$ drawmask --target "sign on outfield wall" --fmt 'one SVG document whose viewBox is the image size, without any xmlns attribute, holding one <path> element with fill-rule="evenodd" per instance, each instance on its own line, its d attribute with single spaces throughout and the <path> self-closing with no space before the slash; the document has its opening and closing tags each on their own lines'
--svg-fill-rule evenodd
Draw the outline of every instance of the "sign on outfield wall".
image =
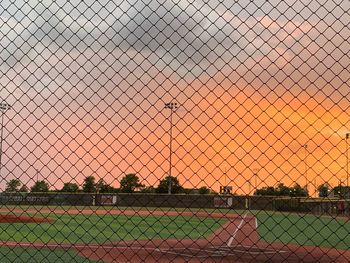
<svg viewBox="0 0 350 263">
<path fill-rule="evenodd" d="M 115 205 L 117 202 L 117 196 L 115 195 L 100 195 L 100 205 Z"/>
<path fill-rule="evenodd" d="M 232 207 L 233 201 L 232 202 L 232 197 L 222 196 L 218 196 L 214 197 L 214 207 L 217 208 L 227 208 Z"/>
</svg>

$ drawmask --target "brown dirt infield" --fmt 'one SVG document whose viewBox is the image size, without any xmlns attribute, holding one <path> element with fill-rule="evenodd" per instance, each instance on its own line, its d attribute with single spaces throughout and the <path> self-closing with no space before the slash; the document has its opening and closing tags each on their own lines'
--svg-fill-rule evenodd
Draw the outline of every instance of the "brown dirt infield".
<svg viewBox="0 0 350 263">
<path fill-rule="evenodd" d="M 11 215 L 4 215 L 0 214 L 0 223 L 38 223 L 49 222 L 53 222 L 54 220 L 55 219 L 45 218 L 40 218 L 27 216 Z"/>
<path fill-rule="evenodd" d="M 279 263 L 283 262 L 290 263 L 304 262 L 307 263 L 327 263 L 332 262 L 341 263 L 349 262 L 350 254 L 350 250 L 340 250 L 327 248 L 289 244 L 273 243 L 269 243 L 261 241 L 257 232 L 256 225 L 257 223 L 255 217 L 248 214 L 241 215 L 223 214 L 219 213 L 162 211 L 130 210 L 83 210 L 42 209 L 38 210 L 28 210 L 24 212 L 58 213 L 87 214 L 108 214 L 145 215 L 190 216 L 203 217 L 225 218 L 228 222 L 206 239 L 204 238 L 193 240 L 186 239 L 180 240 L 173 239 L 161 240 L 135 240 L 115 242 L 96 245 L 88 244 L 48 244 L 17 242 L 0 242 L 0 245 L 12 247 L 23 247 L 76 249 L 84 257 L 94 260 L 101 260 L 105 262 L 129 262 L 133 263 L 140 262 L 203 262 L 207 263 L 222 262 L 233 262 L 242 263 L 255 262 L 260 263 L 264 262 Z"/>
</svg>

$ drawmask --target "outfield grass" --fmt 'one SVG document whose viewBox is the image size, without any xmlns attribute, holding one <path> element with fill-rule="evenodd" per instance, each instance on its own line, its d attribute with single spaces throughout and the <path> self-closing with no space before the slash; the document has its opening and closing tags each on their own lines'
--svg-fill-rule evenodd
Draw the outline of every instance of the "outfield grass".
<svg viewBox="0 0 350 263">
<path fill-rule="evenodd" d="M 44 262 L 49 263 L 53 262 L 58 263 L 66 263 L 70 262 L 81 263 L 104 263 L 101 261 L 96 261 L 90 260 L 84 257 L 79 256 L 77 252 L 73 250 L 53 249 L 48 249 L 22 248 L 18 248 L 0 247 L 0 263 L 14 263 L 12 262 L 20 263 L 29 263 Z"/>
<path fill-rule="evenodd" d="M 256 213 L 258 221 L 258 231 L 261 239 L 268 242 L 279 242 L 287 244 L 292 243 L 303 245 L 307 245 L 343 249 L 350 249 L 350 237 L 349 233 L 350 225 L 350 221 L 342 219 L 336 218 L 322 217 L 310 215 L 302 215 L 287 213 L 277 213 L 260 211 Z"/>
<path fill-rule="evenodd" d="M 155 216 L 151 215 L 143 216 L 114 215 L 108 214 L 104 215 L 90 214 L 87 215 L 81 214 L 72 215 L 68 214 L 48 214 L 48 217 L 54 219 L 56 222 L 46 223 L 32 223 L 28 224 L 16 223 L 4 223 L 0 224 L 1 240 L 6 241 L 31 242 L 58 243 L 64 243 L 77 244 L 81 243 L 88 244 L 98 244 L 122 240 L 163 239 L 175 238 L 176 239 L 189 238 L 194 239 L 207 236 L 221 226 L 226 221 L 222 219 L 175 216 Z"/>
</svg>

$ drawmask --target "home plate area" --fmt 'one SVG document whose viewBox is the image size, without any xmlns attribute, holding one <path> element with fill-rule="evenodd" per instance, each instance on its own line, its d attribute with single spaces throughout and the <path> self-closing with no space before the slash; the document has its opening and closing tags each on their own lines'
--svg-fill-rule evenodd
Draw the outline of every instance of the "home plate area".
<svg viewBox="0 0 350 263">
<path fill-rule="evenodd" d="M 331 262 L 344 263 L 349 263 L 350 251 L 341 251 L 333 249 L 325 249 L 321 247 L 303 246 L 295 244 L 269 243 L 262 241 L 259 236 L 257 230 L 257 218 L 246 213 L 242 215 L 226 215 L 227 223 L 217 230 L 207 238 L 200 238 L 196 240 L 185 239 L 181 240 L 172 239 L 162 240 L 137 240 L 122 241 L 117 243 L 94 246 L 91 245 L 76 247 L 83 256 L 96 260 L 101 260 L 106 263 L 121 262 L 137 263 L 141 262 L 154 263 L 181 263 L 185 262 L 196 263 L 214 263 L 219 262 L 250 263 L 297 263 L 301 262 L 306 263 L 327 263 Z M 195 216 L 207 216 L 209 215 L 197 215 Z M 214 217 L 217 215 L 211 214 L 210 216 Z"/>
</svg>

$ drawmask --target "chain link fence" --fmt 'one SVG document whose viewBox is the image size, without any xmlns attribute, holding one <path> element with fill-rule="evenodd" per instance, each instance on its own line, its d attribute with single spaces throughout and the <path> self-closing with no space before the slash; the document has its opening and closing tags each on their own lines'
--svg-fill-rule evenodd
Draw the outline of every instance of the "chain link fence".
<svg viewBox="0 0 350 263">
<path fill-rule="evenodd" d="M 350 189 L 349 174 L 350 104 L 349 39 L 350 3 L 346 0 L 327 1 L 301 0 L 294 1 L 240 0 L 113 0 L 58 1 L 44 0 L 2 0 L 0 8 L 0 98 L 1 124 L 0 157 L 0 262 L 348 262 L 350 257 Z"/>
</svg>

